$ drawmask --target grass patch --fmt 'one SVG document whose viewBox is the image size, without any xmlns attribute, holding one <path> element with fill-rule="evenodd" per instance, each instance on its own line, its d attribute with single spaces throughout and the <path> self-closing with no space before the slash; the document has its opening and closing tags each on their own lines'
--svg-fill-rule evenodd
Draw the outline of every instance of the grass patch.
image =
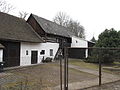
<svg viewBox="0 0 120 90">
<path fill-rule="evenodd" d="M 75 74 L 79 73 L 83 75 L 93 76 L 97 76 L 86 72 L 84 72 L 73 68 L 69 68 L 69 72 L 72 73 L 77 73 Z"/>
<path fill-rule="evenodd" d="M 69 59 L 69 64 L 70 64 L 78 66 L 85 68 L 92 69 L 98 69 L 99 65 L 98 67 L 98 64 L 91 63 L 87 63 L 79 59 Z"/>
<path fill-rule="evenodd" d="M 80 59 L 69 59 L 69 64 L 81 67 L 82 68 L 90 69 L 97 70 L 99 69 L 99 65 L 94 63 L 87 63 Z M 119 68 L 120 67 L 120 63 L 118 62 L 113 62 L 115 63 L 107 64 L 102 64 L 102 67 L 110 67 Z M 104 72 L 112 74 L 116 74 L 120 75 L 120 70 L 119 72 L 115 71 L 107 70 L 102 68 L 102 72 Z"/>
<path fill-rule="evenodd" d="M 116 64 L 120 65 L 120 62 L 114 62 L 114 64 Z"/>
</svg>

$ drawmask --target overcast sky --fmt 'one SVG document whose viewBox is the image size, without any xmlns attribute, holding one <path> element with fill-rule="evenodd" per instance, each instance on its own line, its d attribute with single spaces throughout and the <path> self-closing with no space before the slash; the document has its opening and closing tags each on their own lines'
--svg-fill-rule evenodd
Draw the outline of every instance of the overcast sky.
<svg viewBox="0 0 120 90">
<path fill-rule="evenodd" d="M 11 11 L 11 14 L 18 16 L 18 12 L 20 11 L 24 11 L 26 12 L 35 14 L 41 17 L 45 18 L 49 20 L 52 20 L 54 16 L 55 16 L 57 12 L 61 11 L 67 13 L 67 15 L 68 15 L 75 20 L 79 21 L 81 25 L 83 25 L 85 29 L 86 35 L 86 39 L 89 40 L 93 37 L 93 35 L 97 38 L 99 34 L 105 30 L 106 28 L 110 29 L 111 28 L 115 28 L 116 30 L 120 30 L 120 0 L 5 0 L 9 3 L 15 7 L 15 9 Z"/>
</svg>

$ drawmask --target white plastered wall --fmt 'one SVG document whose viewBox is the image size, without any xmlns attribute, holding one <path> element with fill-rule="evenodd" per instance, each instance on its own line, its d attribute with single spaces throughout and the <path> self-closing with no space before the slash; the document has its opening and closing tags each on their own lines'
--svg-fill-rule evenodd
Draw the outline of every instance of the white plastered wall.
<svg viewBox="0 0 120 90">
<path fill-rule="evenodd" d="M 4 61 L 3 60 L 3 49 L 0 49 L 0 62 Z"/>
<path fill-rule="evenodd" d="M 84 48 L 88 48 L 88 41 L 74 36 L 72 38 L 71 48 L 72 47 Z M 86 59 L 88 56 L 88 49 L 86 49 Z"/>
<path fill-rule="evenodd" d="M 49 57 L 54 58 L 59 47 L 59 44 L 57 43 L 48 43 L 50 42 L 44 43 L 33 43 L 21 42 L 20 55 L 20 66 L 31 65 L 31 51 L 38 51 L 38 59 L 37 63 L 41 63 L 41 61 L 44 55 L 44 57 L 44 58 Z M 40 55 L 41 50 L 45 50 L 45 54 L 43 55 Z M 50 56 L 50 49 L 53 49 L 53 56 Z M 28 51 L 28 55 L 26 55 L 26 51 Z"/>
</svg>

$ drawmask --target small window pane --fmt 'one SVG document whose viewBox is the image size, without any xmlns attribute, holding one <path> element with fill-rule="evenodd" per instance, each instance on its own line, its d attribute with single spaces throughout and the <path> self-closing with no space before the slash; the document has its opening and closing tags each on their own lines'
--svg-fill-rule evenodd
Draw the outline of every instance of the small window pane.
<svg viewBox="0 0 120 90">
<path fill-rule="evenodd" d="M 77 43 L 78 43 L 77 39 L 76 42 Z"/>
<path fill-rule="evenodd" d="M 28 50 L 26 50 L 26 55 L 28 55 Z"/>
<path fill-rule="evenodd" d="M 43 55 L 45 54 L 45 50 L 41 50 L 40 54 Z"/>
<path fill-rule="evenodd" d="M 53 56 L 53 49 L 50 49 L 50 56 Z"/>
</svg>

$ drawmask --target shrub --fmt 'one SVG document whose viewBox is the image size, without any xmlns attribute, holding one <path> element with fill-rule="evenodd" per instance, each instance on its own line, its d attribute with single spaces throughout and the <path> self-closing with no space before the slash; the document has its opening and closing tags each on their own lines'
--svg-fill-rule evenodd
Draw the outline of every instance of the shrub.
<svg viewBox="0 0 120 90">
<path fill-rule="evenodd" d="M 99 35 L 99 37 L 95 45 L 95 47 L 106 48 L 119 48 L 120 46 L 120 31 L 118 32 L 113 28 L 109 30 L 107 29 Z M 107 49 L 105 50 L 95 49 L 97 50 L 92 50 L 91 55 L 86 61 L 89 62 L 98 62 L 96 63 L 100 62 L 98 60 L 100 59 L 102 63 L 112 63 L 116 60 L 114 59 L 118 60 L 119 57 L 118 57 L 120 53 L 117 53 L 119 52 L 115 50 L 111 50 Z"/>
<path fill-rule="evenodd" d="M 52 62 L 52 58 L 48 57 L 44 60 L 44 58 L 42 61 L 43 63 Z"/>
<path fill-rule="evenodd" d="M 116 53 L 115 51 L 107 50 L 96 50 L 98 49 L 94 50 L 91 52 L 91 56 L 90 56 L 84 61 L 87 62 L 94 63 L 98 63 L 100 59 L 102 63 L 113 63 L 115 61 Z"/>
</svg>

